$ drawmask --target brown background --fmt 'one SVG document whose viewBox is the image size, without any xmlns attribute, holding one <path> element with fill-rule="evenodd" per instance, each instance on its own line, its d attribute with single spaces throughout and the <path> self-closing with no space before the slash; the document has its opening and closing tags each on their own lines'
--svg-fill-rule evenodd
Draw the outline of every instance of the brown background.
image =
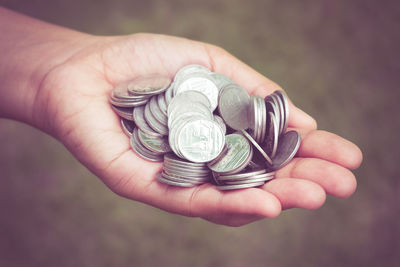
<svg viewBox="0 0 400 267">
<path fill-rule="evenodd" d="M 349 199 L 328 198 L 325 205 L 317 211 L 294 210 L 286 211 L 277 219 L 265 220 L 239 228 L 231 228 L 215 225 L 199 219 L 185 218 L 116 196 L 72 157 L 66 149 L 55 140 L 26 125 L 6 120 L 0 120 L 0 209 L 0 266 L 189 266 L 342 266 L 400 266 L 400 189 L 398 165 L 399 156 L 399 69 L 400 9 L 397 1 L 244 1 L 236 0 L 212 1 L 140 1 L 120 0 L 116 1 L 0 0 L 2 5 L 44 20 L 94 34 L 108 35 L 150 32 L 177 35 L 220 45 L 285 88 L 294 102 L 317 119 L 319 128 L 331 131 L 351 140 L 363 148 L 364 163 L 356 172 L 359 185 L 356 193 Z"/>
</svg>

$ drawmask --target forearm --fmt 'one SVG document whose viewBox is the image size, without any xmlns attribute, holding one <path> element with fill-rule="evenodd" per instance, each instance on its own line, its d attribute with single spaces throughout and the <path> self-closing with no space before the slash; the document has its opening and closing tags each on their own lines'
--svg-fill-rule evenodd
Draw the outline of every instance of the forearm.
<svg viewBox="0 0 400 267">
<path fill-rule="evenodd" d="M 0 117 L 5 117 L 18 120 L 37 126 L 39 126 L 34 117 L 34 108 L 35 102 L 41 83 L 49 71 L 65 61 L 80 48 L 76 45 L 78 41 L 88 37 L 88 35 L 40 21 L 14 12 L 0 7 L 0 49 L 1 53 L 0 62 Z"/>
</svg>

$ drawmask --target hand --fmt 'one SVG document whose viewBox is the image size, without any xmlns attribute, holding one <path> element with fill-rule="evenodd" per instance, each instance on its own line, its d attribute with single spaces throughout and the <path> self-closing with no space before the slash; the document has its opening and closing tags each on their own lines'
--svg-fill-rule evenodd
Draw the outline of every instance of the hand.
<svg viewBox="0 0 400 267">
<path fill-rule="evenodd" d="M 81 44 L 82 49 L 76 52 L 67 60 L 52 69 L 41 83 L 35 103 L 33 116 L 36 120 L 35 124 L 60 140 L 71 152 L 78 159 L 103 181 L 112 190 L 122 196 L 149 204 L 168 211 L 189 216 L 201 217 L 212 222 L 235 226 L 246 224 L 264 217 L 276 217 L 282 209 L 295 208 L 315 209 L 323 204 L 327 193 L 339 197 L 347 197 L 353 193 L 356 187 L 355 177 L 348 169 L 356 168 L 360 165 L 362 156 L 360 150 L 352 143 L 334 134 L 316 130 L 316 124 L 313 119 L 291 104 L 289 127 L 294 128 L 302 134 L 302 142 L 297 158 L 276 173 L 277 178 L 261 187 L 227 192 L 218 191 L 212 184 L 206 184 L 192 188 L 181 188 L 166 185 L 155 181 L 155 174 L 159 172 L 162 165 L 144 160 L 135 154 L 130 147 L 129 139 L 122 131 L 118 117 L 111 108 L 108 99 L 109 93 L 116 84 L 148 73 L 158 73 L 173 76 L 178 69 L 187 64 L 201 64 L 216 72 L 225 74 L 252 94 L 264 96 L 280 88 L 275 84 L 218 47 L 185 39 L 159 35 L 143 34 L 120 37 L 92 37 Z"/>
</svg>

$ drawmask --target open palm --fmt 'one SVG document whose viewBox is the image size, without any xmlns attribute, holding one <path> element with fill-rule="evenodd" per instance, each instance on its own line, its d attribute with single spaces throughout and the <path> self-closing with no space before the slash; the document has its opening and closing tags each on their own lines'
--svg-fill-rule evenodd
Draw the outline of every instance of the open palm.
<svg viewBox="0 0 400 267">
<path fill-rule="evenodd" d="M 320 207 L 324 203 L 326 193 L 341 197 L 347 197 L 354 192 L 356 185 L 354 176 L 348 169 L 359 167 L 362 157 L 359 149 L 351 143 L 331 133 L 316 130 L 316 126 L 313 120 L 291 104 L 289 127 L 295 128 L 302 134 L 302 143 L 298 155 L 291 163 L 276 173 L 277 178 L 269 182 L 262 187 L 226 192 L 219 191 L 212 185 L 206 184 L 192 188 L 181 188 L 165 185 L 156 181 L 155 174 L 160 171 L 161 164 L 144 160 L 135 154 L 130 147 L 129 138 L 123 133 L 118 116 L 114 113 L 108 101 L 108 96 L 113 87 L 117 84 L 144 74 L 157 73 L 173 76 L 180 67 L 189 64 L 201 64 L 216 72 L 225 74 L 252 94 L 264 96 L 279 88 L 276 84 L 256 72 L 220 48 L 206 44 L 169 36 L 146 34 L 138 34 L 124 37 L 95 37 L 88 43 L 82 44 L 82 49 L 50 72 L 41 84 L 37 104 L 44 120 L 46 130 L 57 138 L 86 166 L 117 194 L 155 206 L 168 211 L 189 216 L 201 217 L 216 223 L 231 225 L 242 225 L 264 217 L 276 217 L 282 209 L 297 207 L 311 209 Z"/>
</svg>

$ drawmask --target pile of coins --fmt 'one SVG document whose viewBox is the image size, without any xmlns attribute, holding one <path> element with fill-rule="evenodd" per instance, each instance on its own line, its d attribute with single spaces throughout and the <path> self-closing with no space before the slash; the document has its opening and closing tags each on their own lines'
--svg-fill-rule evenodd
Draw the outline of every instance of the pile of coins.
<svg viewBox="0 0 400 267">
<path fill-rule="evenodd" d="M 158 74 L 139 77 L 133 80 L 117 85 L 111 93 L 109 98 L 113 109 L 121 118 L 122 129 L 129 136 L 132 148 L 138 155 L 147 160 L 163 162 L 163 171 L 156 176 L 158 181 L 171 185 L 185 187 L 196 186 L 207 182 L 214 183 L 221 190 L 228 190 L 260 186 L 274 177 L 274 172 L 287 164 L 295 155 L 300 145 L 300 135 L 295 131 L 287 131 L 289 112 L 288 100 L 284 91 L 276 91 L 265 98 L 255 95 L 250 96 L 246 91 L 226 76 L 209 70 L 201 65 L 187 65 L 178 71 L 173 80 Z"/>
</svg>

